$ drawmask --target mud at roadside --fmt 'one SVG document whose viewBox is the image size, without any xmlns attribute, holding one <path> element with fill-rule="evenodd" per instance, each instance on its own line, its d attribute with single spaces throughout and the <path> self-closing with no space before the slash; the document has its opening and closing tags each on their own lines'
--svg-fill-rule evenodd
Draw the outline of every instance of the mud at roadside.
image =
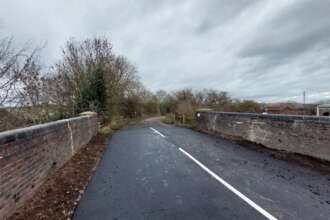
<svg viewBox="0 0 330 220">
<path fill-rule="evenodd" d="M 87 146 L 80 151 L 69 161 L 65 165 L 55 172 L 51 174 L 30 200 L 26 202 L 24 206 L 18 209 L 18 210 L 14 215 L 9 218 L 9 220 L 38 219 L 71 219 L 75 209 L 81 197 L 84 192 L 92 174 L 102 157 L 107 145 L 110 135 L 99 134 L 93 138 Z"/>
</svg>

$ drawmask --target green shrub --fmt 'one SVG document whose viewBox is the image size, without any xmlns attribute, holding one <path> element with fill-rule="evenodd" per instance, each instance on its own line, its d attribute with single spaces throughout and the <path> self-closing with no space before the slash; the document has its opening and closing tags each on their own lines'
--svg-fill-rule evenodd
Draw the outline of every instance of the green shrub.
<svg viewBox="0 0 330 220">
<path fill-rule="evenodd" d="M 173 114 L 168 114 L 164 116 L 162 120 L 163 123 L 170 124 L 174 124 L 175 122 L 175 115 Z"/>
<path fill-rule="evenodd" d="M 158 113 L 158 105 L 157 100 L 151 100 L 147 101 L 145 104 L 144 102 L 143 109 L 144 107 L 144 112 L 149 115 L 153 115 Z"/>
<path fill-rule="evenodd" d="M 103 71 L 99 68 L 94 71 L 90 73 L 89 72 L 89 77 L 82 83 L 83 85 L 80 93 L 78 93 L 75 104 L 76 113 L 78 113 L 89 110 L 93 110 L 95 111 L 100 115 L 104 112 L 106 105 L 106 93 L 105 80 L 103 75 Z"/>
<path fill-rule="evenodd" d="M 126 118 L 136 118 L 142 115 L 142 109 L 143 108 L 142 104 L 141 99 L 138 95 L 134 94 L 124 98 L 121 103 L 121 115 L 122 115 Z"/>
<path fill-rule="evenodd" d="M 113 131 L 110 126 L 111 125 L 107 125 L 105 126 L 100 129 L 100 133 L 104 135 L 110 135 L 114 132 Z"/>
<path fill-rule="evenodd" d="M 128 120 L 121 116 L 117 116 L 119 117 L 114 117 L 111 122 L 110 124 L 110 128 L 113 130 L 118 130 L 128 123 Z"/>
</svg>

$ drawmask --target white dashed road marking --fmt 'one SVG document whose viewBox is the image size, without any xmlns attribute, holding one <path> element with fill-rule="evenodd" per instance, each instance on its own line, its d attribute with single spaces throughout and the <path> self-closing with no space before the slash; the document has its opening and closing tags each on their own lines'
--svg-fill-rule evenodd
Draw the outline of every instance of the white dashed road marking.
<svg viewBox="0 0 330 220">
<path fill-rule="evenodd" d="M 248 198 L 224 180 L 200 162 L 187 152 L 181 148 L 179 148 L 180 151 L 192 160 L 198 165 L 205 171 L 231 191 L 247 203 L 268 219 L 271 220 L 277 220 L 277 218 L 273 216 L 265 210 Z"/>
<path fill-rule="evenodd" d="M 155 129 L 151 127 L 149 128 L 159 135 L 164 138 L 167 137 Z"/>
</svg>

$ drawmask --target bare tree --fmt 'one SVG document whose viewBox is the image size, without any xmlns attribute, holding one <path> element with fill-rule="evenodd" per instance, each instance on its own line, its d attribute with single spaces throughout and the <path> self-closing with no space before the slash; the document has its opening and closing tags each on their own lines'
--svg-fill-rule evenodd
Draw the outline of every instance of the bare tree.
<svg viewBox="0 0 330 220">
<path fill-rule="evenodd" d="M 165 99 L 168 94 L 167 93 L 165 90 L 159 90 L 156 92 L 156 96 L 159 102 L 162 103 Z"/>
<path fill-rule="evenodd" d="M 27 51 L 20 56 L 15 65 L 13 69 L 14 75 L 17 75 L 17 80 L 13 87 L 15 94 L 13 98 L 18 106 L 36 106 L 41 104 L 42 100 L 41 88 L 42 86 L 41 78 L 40 77 L 42 68 L 38 58 L 41 48 L 36 48 L 30 52 Z"/>
<path fill-rule="evenodd" d="M 0 42 L 0 106 L 5 104 L 14 105 L 33 105 L 37 104 L 39 97 L 39 88 L 38 79 L 40 72 L 41 67 L 38 58 L 39 52 L 42 48 L 37 48 L 30 50 L 26 47 L 16 50 L 13 45 L 13 38 L 3 38 Z"/>
<path fill-rule="evenodd" d="M 22 52 L 23 51 L 15 51 L 12 44 L 14 39 L 10 38 L 4 38 L 0 40 L 0 106 L 4 105 L 12 94 L 12 89 L 19 77 L 18 73 L 14 71 L 13 71 L 18 59 Z"/>
<path fill-rule="evenodd" d="M 194 94 L 196 102 L 196 103 L 199 107 L 203 107 L 205 105 L 205 101 L 207 96 L 207 90 L 203 89 L 205 90 L 196 91 Z"/>
<path fill-rule="evenodd" d="M 83 92 L 86 92 L 86 87 L 95 71 L 97 70 L 101 71 L 104 78 L 107 96 L 106 101 L 106 110 L 109 112 L 119 112 L 118 108 L 116 107 L 122 103 L 123 98 L 128 97 L 130 93 L 136 93 L 141 87 L 136 73 L 137 73 L 136 67 L 129 62 L 125 57 L 119 56 L 115 56 L 112 52 L 112 44 L 105 38 L 95 38 L 82 41 L 69 40 L 66 45 L 63 51 L 63 59 L 55 65 L 55 73 L 61 76 L 61 79 L 66 79 L 61 83 L 65 84 L 58 89 L 63 89 L 59 93 L 71 91 L 69 95 L 71 102 L 70 106 L 72 114 L 77 113 L 78 109 L 76 103 L 84 96 Z M 60 97 L 57 93 L 56 97 Z"/>
<path fill-rule="evenodd" d="M 207 90 L 206 94 L 205 105 L 214 109 L 217 110 L 223 111 L 227 109 L 229 104 L 231 100 L 227 93 L 227 92 L 210 89 L 211 90 Z"/>
</svg>

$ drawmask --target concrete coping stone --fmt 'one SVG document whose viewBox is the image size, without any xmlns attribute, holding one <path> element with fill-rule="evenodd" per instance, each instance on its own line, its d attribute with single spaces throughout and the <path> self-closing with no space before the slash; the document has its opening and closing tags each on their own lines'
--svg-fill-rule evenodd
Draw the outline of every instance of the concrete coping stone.
<svg viewBox="0 0 330 220">
<path fill-rule="evenodd" d="M 89 111 L 85 111 L 87 112 L 83 112 L 78 115 L 82 116 L 97 116 L 97 113 L 95 112 Z"/>
<path fill-rule="evenodd" d="M 294 122 L 306 122 L 324 124 L 330 124 L 330 117 L 320 116 L 322 117 L 313 116 L 293 115 L 285 115 L 269 114 L 249 113 L 228 112 L 224 112 L 206 111 L 208 112 L 202 111 L 198 111 L 195 113 L 208 114 L 212 114 L 228 116 L 236 117 L 234 116 L 241 117 L 246 117 L 251 119 L 255 118 L 256 119 L 261 119 L 277 121 Z"/>
<path fill-rule="evenodd" d="M 91 115 L 85 115 L 83 116 L 82 116 L 66 119 L 50 122 L 42 124 L 35 125 L 28 127 L 20 128 L 12 130 L 5 131 L 0 133 L 0 146 L 15 141 L 26 138 L 31 138 L 45 132 L 49 132 L 55 129 L 60 127 L 65 126 L 69 123 L 86 118 L 95 117 Z"/>
</svg>

